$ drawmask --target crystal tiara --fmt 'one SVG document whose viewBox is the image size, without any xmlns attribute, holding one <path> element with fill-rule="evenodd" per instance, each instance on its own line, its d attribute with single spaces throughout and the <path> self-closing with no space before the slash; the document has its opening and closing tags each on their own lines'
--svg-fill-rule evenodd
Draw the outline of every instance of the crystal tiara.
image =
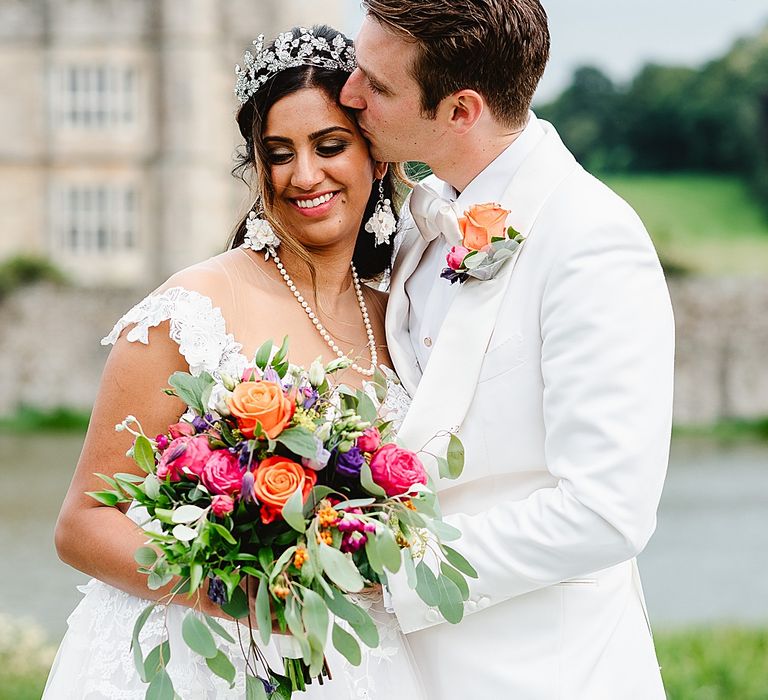
<svg viewBox="0 0 768 700">
<path fill-rule="evenodd" d="M 323 37 L 314 35 L 314 28 L 300 28 L 298 37 L 291 32 L 281 33 L 270 48 L 264 49 L 264 34 L 259 35 L 253 42 L 254 52 L 246 51 L 243 58 L 243 67 L 235 65 L 236 82 L 234 91 L 240 103 L 246 103 L 253 94 L 273 76 L 286 69 L 299 66 L 310 65 L 341 70 L 350 73 L 355 69 L 356 65 L 353 45 L 348 45 L 343 34 L 337 34 L 330 43 Z"/>
</svg>

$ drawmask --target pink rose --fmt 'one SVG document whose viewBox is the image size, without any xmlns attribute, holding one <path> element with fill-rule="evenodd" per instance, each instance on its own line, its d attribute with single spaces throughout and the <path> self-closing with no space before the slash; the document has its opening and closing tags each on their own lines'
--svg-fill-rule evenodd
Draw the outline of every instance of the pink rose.
<svg viewBox="0 0 768 700">
<path fill-rule="evenodd" d="M 192 436 L 196 433 L 194 426 L 189 423 L 183 422 L 179 422 L 168 427 L 172 438 L 177 438 L 187 436 Z"/>
<path fill-rule="evenodd" d="M 170 474 L 171 481 L 178 481 L 184 478 L 183 468 L 187 469 L 194 475 L 200 477 L 205 465 L 212 454 L 207 437 L 201 436 L 189 437 L 184 436 L 174 439 L 163 453 L 157 466 L 157 477 L 162 480 Z"/>
<path fill-rule="evenodd" d="M 470 252 L 469 249 L 460 245 L 458 246 L 453 246 L 446 257 L 447 265 L 453 270 L 458 270 L 467 254 Z"/>
<path fill-rule="evenodd" d="M 373 481 L 382 487 L 388 496 L 398 495 L 405 493 L 416 483 L 427 484 L 427 475 L 423 465 L 415 453 L 399 447 L 393 443 L 389 443 L 380 448 L 373 456 L 370 465 Z"/>
<path fill-rule="evenodd" d="M 201 478 L 204 485 L 214 494 L 234 495 L 240 492 L 242 477 L 242 472 L 239 465 L 238 457 L 225 450 L 216 450 L 208 460 L 204 467 Z"/>
<path fill-rule="evenodd" d="M 230 514 L 234 509 L 234 501 L 231 496 L 219 494 L 214 496 L 212 499 L 212 512 L 218 517 L 224 517 Z"/>
<path fill-rule="evenodd" d="M 381 437 L 379 430 L 374 427 L 368 427 L 357 440 L 357 447 L 362 451 L 368 453 L 373 453 L 380 447 Z"/>
</svg>

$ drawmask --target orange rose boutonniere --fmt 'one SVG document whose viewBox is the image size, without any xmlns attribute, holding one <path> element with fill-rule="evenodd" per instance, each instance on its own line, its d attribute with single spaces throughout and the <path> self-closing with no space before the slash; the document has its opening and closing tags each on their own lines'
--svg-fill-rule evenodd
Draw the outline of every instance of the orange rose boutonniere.
<svg viewBox="0 0 768 700">
<path fill-rule="evenodd" d="M 471 277 L 482 280 L 487 280 L 494 277 L 504 263 L 511 258 L 524 239 L 514 228 L 507 226 L 506 221 L 510 212 L 495 202 L 472 205 L 458 221 L 462 239 L 461 244 L 452 247 L 446 258 L 447 266 L 441 273 L 441 277 L 453 283 L 458 282 L 462 283 Z"/>
</svg>

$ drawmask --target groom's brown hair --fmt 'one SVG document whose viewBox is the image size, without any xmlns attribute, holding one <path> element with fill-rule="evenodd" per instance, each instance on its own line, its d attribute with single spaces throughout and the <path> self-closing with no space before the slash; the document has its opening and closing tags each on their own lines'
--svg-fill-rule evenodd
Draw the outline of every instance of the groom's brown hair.
<svg viewBox="0 0 768 700">
<path fill-rule="evenodd" d="M 546 13 L 539 0 L 362 0 L 362 5 L 371 17 L 407 41 L 415 41 L 418 46 L 418 54 L 409 70 L 421 89 L 421 108 L 427 117 L 434 118 L 438 106 L 443 98 L 461 89 L 472 89 L 482 95 L 494 117 L 507 126 L 516 127 L 523 124 L 549 55 L 550 38 Z"/>
</svg>

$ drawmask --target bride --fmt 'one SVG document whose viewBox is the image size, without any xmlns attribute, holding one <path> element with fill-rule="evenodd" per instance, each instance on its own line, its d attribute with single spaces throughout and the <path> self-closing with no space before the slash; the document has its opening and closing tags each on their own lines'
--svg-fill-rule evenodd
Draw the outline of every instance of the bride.
<svg viewBox="0 0 768 700">
<path fill-rule="evenodd" d="M 150 599 L 162 598 L 172 587 L 150 592 L 132 556 L 145 540 L 137 525 L 147 513 L 102 506 L 85 494 L 102 486 L 94 474 L 137 471 L 126 455 L 131 436 L 113 430 L 130 413 L 137 414 L 148 434 L 163 433 L 185 410 L 181 402 L 162 393 L 173 371 L 215 372 L 239 367 L 266 340 L 291 336 L 291 361 L 307 366 L 319 355 L 326 361 L 345 354 L 355 361 L 340 381 L 360 388 L 379 362 L 390 363 L 384 342 L 385 295 L 361 282 L 385 274 L 390 264 L 395 220 L 391 212 L 395 175 L 384 163 L 374 162 L 352 116 L 338 104 L 339 93 L 355 62 L 350 39 L 324 25 L 307 30 L 295 28 L 265 48 L 260 39 L 238 73 L 236 92 L 241 105 L 236 119 L 245 142 L 241 166 L 254 169 L 255 206 L 239 225 L 229 251 L 173 275 L 166 283 L 126 314 L 102 342 L 114 344 L 105 368 L 85 443 L 56 526 L 56 547 L 63 561 L 94 577 L 82 590 L 86 595 L 67 621 L 69 626 L 51 671 L 44 695 L 47 699 L 143 698 L 147 687 L 136 672 L 129 647 L 134 620 Z M 330 648 L 328 658 L 334 681 L 309 685 L 305 698 L 419 698 L 421 694 L 405 641 L 379 590 L 365 600 L 380 629 L 381 647 L 367 652 L 360 667 L 352 667 Z M 169 634 L 172 653 L 168 670 L 181 699 L 245 697 L 243 668 L 232 691 L 179 638 L 185 606 L 198 605 L 201 613 L 224 615 L 205 595 L 198 602 L 178 595 L 165 611 L 156 609 L 141 634 L 141 647 L 147 652 Z M 393 382 L 386 402 L 396 415 L 404 412 L 406 398 Z M 280 654 L 271 644 L 266 656 L 277 663 Z M 232 649 L 229 658 L 238 658 L 239 649 Z"/>
</svg>

